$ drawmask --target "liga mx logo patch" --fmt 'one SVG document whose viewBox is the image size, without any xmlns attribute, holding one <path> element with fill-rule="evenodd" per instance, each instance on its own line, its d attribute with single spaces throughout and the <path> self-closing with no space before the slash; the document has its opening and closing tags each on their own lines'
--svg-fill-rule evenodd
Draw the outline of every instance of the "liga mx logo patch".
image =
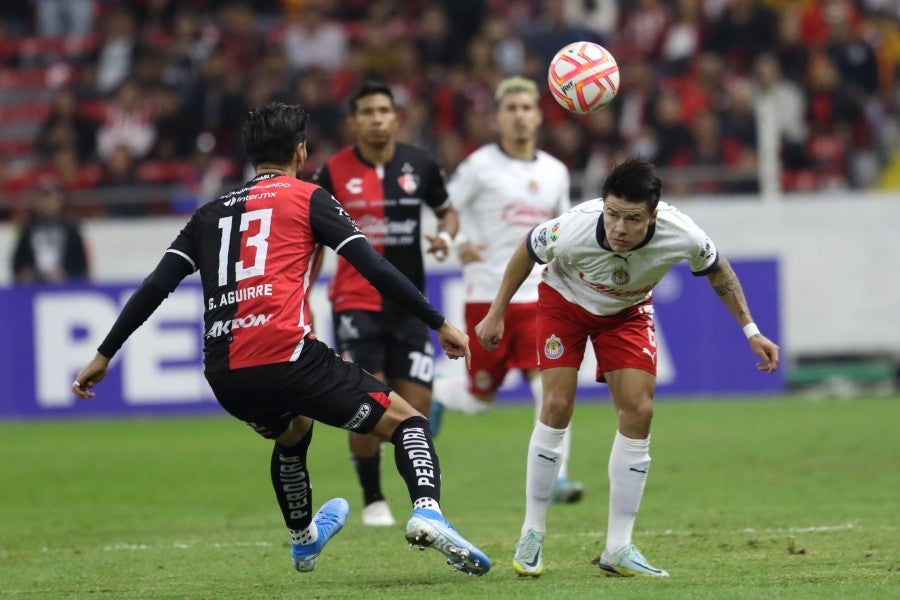
<svg viewBox="0 0 900 600">
<path fill-rule="evenodd" d="M 558 237 L 559 223 L 555 223 L 552 227 L 550 231 L 550 235 L 549 237 L 551 242 L 555 242 L 556 241 Z"/>
<path fill-rule="evenodd" d="M 551 336 L 545 341 L 544 350 L 545 356 L 549 359 L 558 359 L 564 352 L 564 347 L 559 337 L 552 333 Z"/>
</svg>

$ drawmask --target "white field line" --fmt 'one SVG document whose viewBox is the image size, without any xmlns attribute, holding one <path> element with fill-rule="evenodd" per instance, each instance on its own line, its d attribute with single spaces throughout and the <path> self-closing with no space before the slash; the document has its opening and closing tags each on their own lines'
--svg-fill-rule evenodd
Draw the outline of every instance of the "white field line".
<svg viewBox="0 0 900 600">
<path fill-rule="evenodd" d="M 736 530 L 703 529 L 684 531 L 670 529 L 653 531 L 639 531 L 640 536 L 655 537 L 686 537 L 702 535 L 773 534 L 818 533 L 825 533 L 841 531 L 865 531 L 867 528 L 851 523 L 835 525 L 818 525 L 755 529 L 757 528 L 744 528 Z M 574 534 L 583 537 L 606 536 L 606 530 L 594 530 Z M 883 531 L 896 529 L 894 526 L 882 525 L 876 529 Z M 571 533 L 559 534 L 571 537 Z M 552 537 L 554 533 L 548 534 Z"/>
<path fill-rule="evenodd" d="M 232 542 L 220 543 L 179 542 L 174 542 L 170 545 L 161 545 L 139 544 L 123 543 L 107 545 L 103 547 L 103 551 L 115 552 L 122 551 L 144 551 L 165 548 L 181 549 L 206 548 L 223 548 L 246 547 L 271 547 L 275 545 L 271 542 L 261 541 Z M 57 552 L 60 548 L 54 548 L 44 547 L 40 550 L 45 553 Z"/>
</svg>

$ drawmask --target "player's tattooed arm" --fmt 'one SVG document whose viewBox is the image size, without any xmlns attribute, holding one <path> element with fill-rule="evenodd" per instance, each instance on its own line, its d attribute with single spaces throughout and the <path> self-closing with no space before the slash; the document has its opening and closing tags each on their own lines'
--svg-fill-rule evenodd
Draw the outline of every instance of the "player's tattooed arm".
<svg viewBox="0 0 900 600">
<path fill-rule="evenodd" d="M 713 289 L 741 325 L 747 324 L 753 320 L 738 277 L 725 257 L 720 255 L 715 269 L 706 276 Z"/>
<path fill-rule="evenodd" d="M 739 280 L 728 261 L 720 255 L 716 266 L 706 277 L 717 294 L 742 327 L 752 324 L 753 320 Z M 779 347 L 765 336 L 753 324 L 756 333 L 749 333 L 745 330 L 751 350 L 760 360 L 757 364 L 757 369 L 764 372 L 771 373 L 776 370 L 779 362 Z"/>
</svg>

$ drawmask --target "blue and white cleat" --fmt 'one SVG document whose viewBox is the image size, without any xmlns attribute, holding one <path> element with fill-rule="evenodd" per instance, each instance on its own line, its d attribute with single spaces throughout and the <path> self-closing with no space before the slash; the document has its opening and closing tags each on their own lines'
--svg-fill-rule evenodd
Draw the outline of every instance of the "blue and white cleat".
<svg viewBox="0 0 900 600">
<path fill-rule="evenodd" d="M 577 503 L 582 499 L 584 490 L 582 483 L 576 481 L 572 481 L 567 478 L 561 477 L 554 482 L 551 494 L 551 503 L 556 504 L 566 504 Z"/>
<path fill-rule="evenodd" d="M 291 551 L 293 563 L 296 570 L 300 572 L 309 572 L 315 568 L 316 560 L 329 540 L 340 531 L 345 523 L 349 513 L 349 504 L 344 498 L 335 498 L 322 505 L 313 518 L 318 531 L 318 537 L 316 541 L 305 544 L 291 544 Z"/>
<path fill-rule="evenodd" d="M 520 539 L 517 544 L 513 565 L 514 569 L 518 576 L 523 577 L 531 577 L 538 578 L 543 571 L 542 551 L 542 547 L 544 539 L 544 534 L 534 529 L 529 529 Z"/>
<path fill-rule="evenodd" d="M 609 575 L 628 577 L 669 577 L 668 572 L 653 567 L 632 543 L 610 557 L 605 551 L 601 555 L 598 567 Z"/>
<path fill-rule="evenodd" d="M 420 508 L 413 511 L 413 515 L 406 525 L 405 536 L 410 546 L 418 546 L 420 550 L 430 547 L 441 552 L 446 558 L 447 563 L 455 569 L 470 575 L 483 575 L 491 569 L 491 562 L 483 552 L 463 538 L 454 528 L 439 512 L 433 510 Z"/>
</svg>

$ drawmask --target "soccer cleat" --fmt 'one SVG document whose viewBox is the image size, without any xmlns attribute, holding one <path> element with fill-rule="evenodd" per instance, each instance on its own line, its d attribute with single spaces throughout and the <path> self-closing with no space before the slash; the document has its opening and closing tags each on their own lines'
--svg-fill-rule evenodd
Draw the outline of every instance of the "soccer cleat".
<svg viewBox="0 0 900 600">
<path fill-rule="evenodd" d="M 555 504 L 560 504 L 577 503 L 583 498 L 583 485 L 579 482 L 571 481 L 567 478 L 558 478 L 554 483 L 551 495 L 551 502 Z"/>
<path fill-rule="evenodd" d="M 395 520 L 386 501 L 382 500 L 367 504 L 362 511 L 362 521 L 365 526 L 391 526 L 395 524 Z"/>
<path fill-rule="evenodd" d="M 434 398 L 432 401 L 428 416 L 431 433 L 433 438 L 437 437 L 440 428 L 445 407 L 438 399 Z"/>
<path fill-rule="evenodd" d="M 653 567 L 633 544 L 630 544 L 611 556 L 607 555 L 605 549 L 601 556 L 598 564 L 600 569 L 611 575 L 629 577 L 643 576 L 648 577 L 668 577 L 668 572 Z"/>
<path fill-rule="evenodd" d="M 346 521 L 349 511 L 349 504 L 344 498 L 335 498 L 323 504 L 314 516 L 313 521 L 316 525 L 318 532 L 317 540 L 306 544 L 291 544 L 291 551 L 293 563 L 296 570 L 302 572 L 308 572 L 314 570 L 317 558 L 329 540 L 340 531 Z"/>
<path fill-rule="evenodd" d="M 418 508 L 413 510 L 413 515 L 406 525 L 405 536 L 410 546 L 418 546 L 420 550 L 430 547 L 441 552 L 446 558 L 447 563 L 455 569 L 470 575 L 482 575 L 490 570 L 491 562 L 483 552 L 463 538 L 454 528 L 439 512 L 429 509 Z"/>
<path fill-rule="evenodd" d="M 514 570 L 521 577 L 539 577 L 543 571 L 542 548 L 544 538 L 544 534 L 534 529 L 529 529 L 520 539 L 516 546 L 516 551 L 513 563 Z"/>
</svg>

